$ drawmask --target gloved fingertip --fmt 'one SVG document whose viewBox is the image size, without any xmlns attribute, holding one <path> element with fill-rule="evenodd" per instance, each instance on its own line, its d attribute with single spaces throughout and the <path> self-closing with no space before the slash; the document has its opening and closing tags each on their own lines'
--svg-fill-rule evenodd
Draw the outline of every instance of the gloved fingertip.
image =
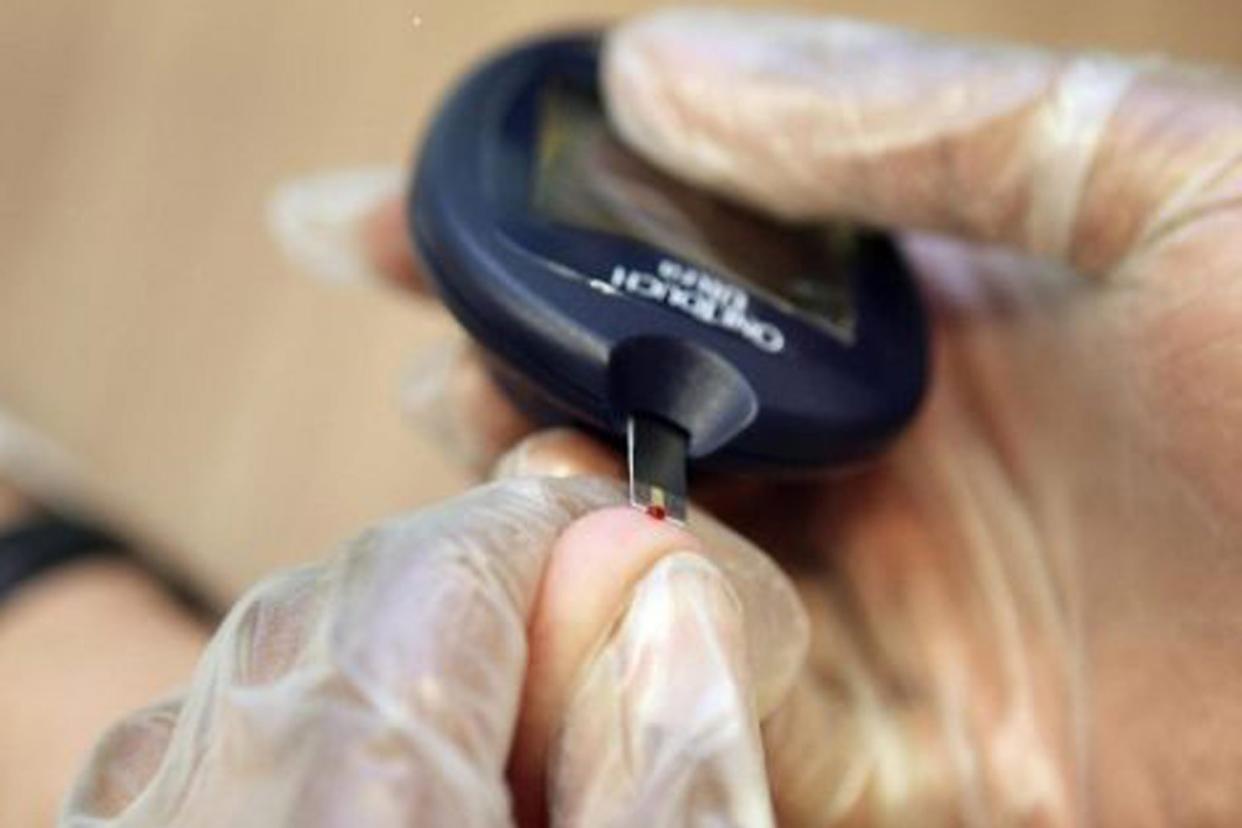
<svg viewBox="0 0 1242 828">
<path fill-rule="evenodd" d="M 606 40 L 601 63 L 601 74 L 605 102 L 611 122 L 628 143 L 658 162 L 677 164 L 681 142 L 689 140 L 689 135 L 678 134 L 679 129 L 689 129 L 691 125 L 673 117 L 667 102 L 669 96 L 663 87 L 669 73 L 664 64 L 665 40 L 677 38 L 675 24 L 671 33 L 665 31 L 668 12 L 637 17 L 613 29 Z"/>
<path fill-rule="evenodd" d="M 659 156 L 661 149 L 671 152 L 680 151 L 700 162 L 690 174 L 701 175 L 700 165 L 710 163 L 709 148 L 700 141 L 701 117 L 712 117 L 710 96 L 697 108 L 694 89 L 712 93 L 722 85 L 737 87 L 752 73 L 776 69 L 799 39 L 805 40 L 805 32 L 824 26 L 824 20 L 783 14 L 734 9 L 674 8 L 658 10 L 629 19 L 610 32 L 604 53 L 603 78 L 610 114 L 624 135 L 640 147 Z"/>
<path fill-rule="evenodd" d="M 61 822 L 71 824 L 115 817 L 147 787 L 163 760 L 183 703 L 181 698 L 164 701 L 135 712 L 111 727 L 101 738 L 65 800 Z"/>
<path fill-rule="evenodd" d="M 618 457 L 603 445 L 579 431 L 568 428 L 556 428 L 538 432 L 527 437 L 504 454 L 495 466 L 492 476 L 497 479 L 528 476 L 567 477 L 585 475 L 619 478 L 623 471 Z"/>
<path fill-rule="evenodd" d="M 283 183 L 273 193 L 266 208 L 270 231 L 288 258 L 312 277 L 335 284 L 382 283 L 395 281 L 387 273 L 393 266 L 391 250 L 376 257 L 374 233 L 367 226 L 374 212 L 399 201 L 405 181 L 402 171 L 395 167 L 363 167 L 315 174 Z"/>
</svg>

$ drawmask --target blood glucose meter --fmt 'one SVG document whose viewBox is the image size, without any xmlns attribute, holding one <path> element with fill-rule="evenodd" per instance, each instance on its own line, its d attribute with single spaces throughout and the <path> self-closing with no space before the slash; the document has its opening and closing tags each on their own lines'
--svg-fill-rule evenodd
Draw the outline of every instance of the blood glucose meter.
<svg viewBox="0 0 1242 828">
<path fill-rule="evenodd" d="M 654 515 L 684 516 L 687 463 L 761 471 L 807 470 L 854 464 L 887 445 L 916 412 L 927 377 L 927 330 L 921 303 L 905 262 L 888 234 L 843 223 L 811 226 L 784 224 L 677 180 L 628 150 L 608 126 L 598 91 L 599 39 L 569 35 L 525 43 L 478 66 L 442 103 L 421 150 L 409 199 L 410 231 L 428 273 L 449 309 L 490 356 L 499 380 L 526 412 L 544 424 L 572 422 L 606 437 L 628 440 L 632 499 Z"/>
</svg>

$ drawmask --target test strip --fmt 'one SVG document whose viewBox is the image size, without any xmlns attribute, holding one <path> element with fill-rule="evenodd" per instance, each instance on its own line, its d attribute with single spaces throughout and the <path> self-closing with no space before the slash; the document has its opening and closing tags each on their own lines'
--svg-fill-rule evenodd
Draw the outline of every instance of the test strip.
<svg viewBox="0 0 1242 828">
<path fill-rule="evenodd" d="M 642 414 L 633 414 L 629 419 L 627 429 L 629 482 L 631 504 L 654 517 L 684 523 L 687 515 L 687 471 L 688 435 L 678 427 L 660 418 Z"/>
</svg>

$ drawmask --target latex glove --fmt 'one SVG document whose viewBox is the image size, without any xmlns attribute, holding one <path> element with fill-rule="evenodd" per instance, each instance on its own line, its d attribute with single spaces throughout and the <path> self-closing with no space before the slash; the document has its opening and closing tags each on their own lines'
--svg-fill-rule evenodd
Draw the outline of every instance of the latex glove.
<svg viewBox="0 0 1242 828">
<path fill-rule="evenodd" d="M 800 727 L 802 758 L 769 757 L 773 788 L 792 821 L 821 825 L 849 815 L 867 822 L 930 824 L 1242 825 L 1242 603 L 1242 439 L 1242 90 L 1233 77 L 1098 56 L 1058 55 L 1000 45 L 972 45 L 844 21 L 732 12 L 668 11 L 626 24 L 610 38 L 604 76 L 614 123 L 631 144 L 665 169 L 781 216 L 809 220 L 841 215 L 954 237 L 908 241 L 936 317 L 935 385 L 916 429 L 879 467 L 851 481 L 808 488 L 800 497 L 747 494 L 742 503 L 792 504 L 776 524 L 751 518 L 749 528 L 777 554 L 810 548 L 819 564 L 815 659 L 823 704 L 855 711 L 848 774 L 809 757 L 845 754 L 842 743 Z"/>
<path fill-rule="evenodd" d="M 712 543 L 622 506 L 618 486 L 604 481 L 523 479 L 496 483 L 434 508 L 383 524 L 353 541 L 331 562 L 275 576 L 250 592 L 234 607 L 210 643 L 185 697 L 136 714 L 103 738 L 65 807 L 62 826 L 493 826 L 513 823 L 506 767 L 515 780 L 547 777 L 555 825 L 771 824 L 771 811 L 756 720 L 785 698 L 806 653 L 806 620 L 788 582 L 763 554 L 700 517 L 699 533 Z M 520 709 L 521 739 L 512 749 Z M 541 798 L 527 796 L 525 811 Z"/>
<path fill-rule="evenodd" d="M 939 233 L 906 236 L 935 318 L 935 367 L 930 398 L 914 430 L 873 469 L 845 480 L 797 484 L 699 480 L 695 494 L 795 572 L 814 622 L 810 668 L 763 727 L 768 772 L 779 815 L 790 825 L 1232 825 L 1242 823 L 1242 669 L 1242 442 L 1237 437 L 1242 387 L 1242 95 L 1232 79 L 1210 72 L 943 39 L 824 18 L 699 10 L 659 12 L 623 25 L 608 38 L 604 78 L 612 115 L 624 138 L 667 170 L 782 216 L 810 220 L 845 215 L 884 225 Z M 468 351 L 411 395 L 479 466 L 531 427 L 506 406 Z M 407 284 L 417 282 L 394 201 L 367 212 L 356 233 L 363 259 Z M 573 468 L 604 468 L 615 461 L 583 438 L 560 434 L 535 437 L 514 455 Z"/>
</svg>

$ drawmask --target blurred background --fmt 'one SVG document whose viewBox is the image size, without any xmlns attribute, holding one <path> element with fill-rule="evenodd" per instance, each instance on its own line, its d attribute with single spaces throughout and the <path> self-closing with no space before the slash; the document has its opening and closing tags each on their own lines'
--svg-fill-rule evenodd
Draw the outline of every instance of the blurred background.
<svg viewBox="0 0 1242 828">
<path fill-rule="evenodd" d="M 451 493 L 469 481 L 425 436 L 404 423 L 397 404 L 401 378 L 427 349 L 456 335 L 444 314 L 390 290 L 326 285 L 308 278 L 282 259 L 266 229 L 265 203 L 279 182 L 330 168 L 406 162 L 436 97 L 473 59 L 511 38 L 546 28 L 613 19 L 656 4 L 628 2 L 386 0 L 371 3 L 129 0 L 6 0 L 0 9 L 0 380 L 0 472 L 47 497 L 72 499 L 166 553 L 212 597 L 225 600 L 273 566 L 316 556 L 369 520 Z M 947 32 L 1075 47 L 1169 54 L 1198 61 L 1230 63 L 1242 58 L 1242 16 L 1229 0 L 841 0 L 800 6 Z"/>
</svg>

